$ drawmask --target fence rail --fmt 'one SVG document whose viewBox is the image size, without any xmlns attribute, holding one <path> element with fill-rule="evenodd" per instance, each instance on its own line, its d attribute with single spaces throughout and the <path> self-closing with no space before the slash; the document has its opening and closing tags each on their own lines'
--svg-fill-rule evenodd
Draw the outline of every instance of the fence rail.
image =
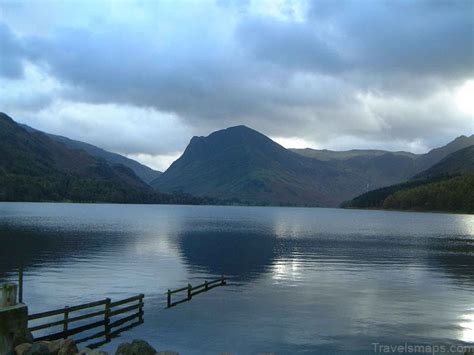
<svg viewBox="0 0 474 355">
<path fill-rule="evenodd" d="M 190 284 L 187 286 L 179 289 L 173 290 L 168 289 L 167 294 L 167 308 L 172 307 L 184 302 L 191 301 L 192 297 L 200 293 L 205 292 L 213 288 L 226 285 L 226 279 L 223 275 L 221 278 L 211 281 L 210 282 L 206 281 L 203 283 L 194 287 Z M 187 297 L 177 301 L 173 302 L 171 300 L 171 296 L 182 291 L 187 291 Z"/>
<path fill-rule="evenodd" d="M 113 302 L 108 298 L 97 301 L 69 307 L 67 306 L 63 308 L 29 315 L 28 321 L 37 321 L 44 318 L 62 315 L 62 319 L 58 320 L 51 320 L 41 324 L 34 325 L 28 328 L 32 332 L 62 326 L 62 331 L 58 331 L 37 337 L 35 337 L 35 341 L 46 340 L 55 340 L 65 338 L 88 331 L 89 330 L 103 327 L 103 330 L 76 340 L 76 343 L 80 343 L 94 339 L 104 337 L 104 340 L 87 346 L 93 348 L 108 342 L 114 337 L 118 336 L 122 332 L 143 323 L 144 307 L 144 294 L 139 295 Z M 92 318 L 96 318 L 92 323 L 84 324 L 71 328 L 68 326 L 72 323 Z M 71 313 L 98 307 L 105 307 L 102 309 L 96 309 L 89 313 L 75 315 L 71 317 Z M 113 318 L 130 312 L 135 312 L 120 319 Z M 123 327 L 115 329 L 134 320 L 136 321 Z M 101 316 L 104 317 L 99 320 L 96 319 Z"/>
</svg>

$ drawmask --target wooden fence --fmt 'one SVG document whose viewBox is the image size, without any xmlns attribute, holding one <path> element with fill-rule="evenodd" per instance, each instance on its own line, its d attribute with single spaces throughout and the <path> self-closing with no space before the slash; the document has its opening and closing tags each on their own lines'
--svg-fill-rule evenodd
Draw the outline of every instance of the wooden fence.
<svg viewBox="0 0 474 355">
<path fill-rule="evenodd" d="M 62 326 L 62 330 L 34 337 L 35 341 L 46 340 L 55 340 L 65 338 L 97 328 L 103 328 L 98 332 L 94 333 L 75 340 L 76 343 L 82 343 L 97 338 L 104 337 L 103 341 L 87 345 L 89 348 L 94 348 L 108 342 L 122 332 L 143 323 L 144 308 L 144 295 L 141 294 L 118 301 L 113 302 L 108 298 L 98 301 L 60 309 L 44 312 L 29 315 L 28 320 L 36 323 L 39 319 L 54 317 L 57 318 L 41 324 L 34 325 L 29 327 L 30 332 L 44 331 L 46 329 Z M 71 328 L 71 323 L 87 320 L 92 320 L 90 319 L 95 318 L 92 322 Z M 132 312 L 133 313 L 124 317 L 117 317 Z M 88 311 L 84 315 L 84 309 Z"/>
<path fill-rule="evenodd" d="M 226 279 L 223 275 L 221 278 L 209 282 L 205 281 L 204 283 L 194 287 L 189 283 L 188 286 L 178 289 L 172 291 L 168 289 L 167 293 L 167 308 L 175 306 L 181 303 L 186 302 L 191 300 L 193 296 L 203 292 L 205 292 L 213 288 L 226 285 Z M 177 293 L 182 292 L 187 290 L 187 297 L 175 302 L 171 302 L 171 295 Z"/>
</svg>

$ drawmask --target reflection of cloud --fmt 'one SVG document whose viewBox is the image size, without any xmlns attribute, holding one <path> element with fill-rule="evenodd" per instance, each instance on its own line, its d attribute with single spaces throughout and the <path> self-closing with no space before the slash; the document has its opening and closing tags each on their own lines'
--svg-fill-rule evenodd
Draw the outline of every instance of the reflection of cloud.
<svg viewBox="0 0 474 355">
<path fill-rule="evenodd" d="M 467 342 L 474 342 L 474 308 L 472 308 L 470 313 L 467 314 L 462 317 L 462 321 L 458 324 L 463 328 L 460 333 L 460 340 Z"/>
<path fill-rule="evenodd" d="M 296 258 L 292 258 L 288 259 L 279 259 L 274 262 L 272 266 L 271 272 L 273 280 L 284 281 L 297 281 L 301 279 L 304 267 L 301 262 Z"/>
</svg>

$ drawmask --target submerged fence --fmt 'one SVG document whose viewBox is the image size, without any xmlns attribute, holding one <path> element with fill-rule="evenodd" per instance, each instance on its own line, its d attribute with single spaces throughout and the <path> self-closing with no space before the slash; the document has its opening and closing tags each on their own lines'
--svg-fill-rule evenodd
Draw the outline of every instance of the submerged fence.
<svg viewBox="0 0 474 355">
<path fill-rule="evenodd" d="M 102 328 L 99 332 L 88 334 L 74 341 L 77 343 L 83 343 L 97 338 L 104 337 L 103 341 L 87 345 L 92 349 L 108 342 L 122 332 L 143 323 L 144 308 L 144 294 L 139 295 L 113 302 L 108 298 L 97 301 L 50 311 L 28 315 L 29 322 L 37 323 L 45 318 L 51 319 L 44 323 L 30 326 L 29 329 L 32 333 L 42 331 L 38 337 L 34 336 L 35 341 L 46 340 L 55 340 L 65 338 L 86 332 L 93 329 Z M 46 334 L 48 329 L 62 327 L 61 332 L 56 329 L 53 333 Z M 76 327 L 69 327 L 73 322 Z"/>
<path fill-rule="evenodd" d="M 172 291 L 168 289 L 167 294 L 167 308 L 175 306 L 181 303 L 186 302 L 191 300 L 193 296 L 203 292 L 205 292 L 213 288 L 226 285 L 226 279 L 223 275 L 221 278 L 209 282 L 205 281 L 204 283 L 194 287 L 189 283 L 188 286 L 178 289 Z M 183 291 L 187 291 L 187 297 L 176 302 L 172 302 L 171 299 L 172 294 L 175 294 Z"/>
</svg>

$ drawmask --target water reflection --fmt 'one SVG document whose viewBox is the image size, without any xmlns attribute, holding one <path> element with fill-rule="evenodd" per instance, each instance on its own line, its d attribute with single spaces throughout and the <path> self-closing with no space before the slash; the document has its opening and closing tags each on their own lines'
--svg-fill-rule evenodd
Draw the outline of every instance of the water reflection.
<svg viewBox="0 0 474 355">
<path fill-rule="evenodd" d="M 462 328 L 460 338 L 462 341 L 470 343 L 474 343 L 474 308 L 472 308 L 470 313 L 468 313 L 462 316 L 461 320 L 462 320 L 459 324 Z"/>
<path fill-rule="evenodd" d="M 234 281 L 243 282 L 241 281 L 250 282 L 253 278 L 258 278 L 260 274 L 265 273 L 272 264 L 275 256 L 275 250 L 277 243 L 276 239 L 269 236 L 259 235 L 255 233 L 221 232 L 195 232 L 189 231 L 179 235 L 177 239 L 177 244 L 186 264 L 192 270 L 201 268 L 211 275 L 225 275 L 231 277 Z"/>
<path fill-rule="evenodd" d="M 140 292 L 146 293 L 146 316 L 144 325 L 123 336 L 123 341 L 136 337 L 144 337 L 162 348 L 174 348 L 186 353 L 208 354 L 223 351 L 243 352 L 274 351 L 280 353 L 360 351 L 365 354 L 373 342 L 434 342 L 473 341 L 474 267 L 473 216 L 319 209 L 160 206 L 0 204 L 0 280 L 14 278 L 13 272 L 22 259 L 25 265 L 26 298 L 34 312 L 64 305 L 90 301 L 107 296 L 119 299 Z M 230 286 L 208 292 L 171 311 L 164 311 L 165 301 L 164 291 L 222 275 L 230 276 Z"/>
</svg>

